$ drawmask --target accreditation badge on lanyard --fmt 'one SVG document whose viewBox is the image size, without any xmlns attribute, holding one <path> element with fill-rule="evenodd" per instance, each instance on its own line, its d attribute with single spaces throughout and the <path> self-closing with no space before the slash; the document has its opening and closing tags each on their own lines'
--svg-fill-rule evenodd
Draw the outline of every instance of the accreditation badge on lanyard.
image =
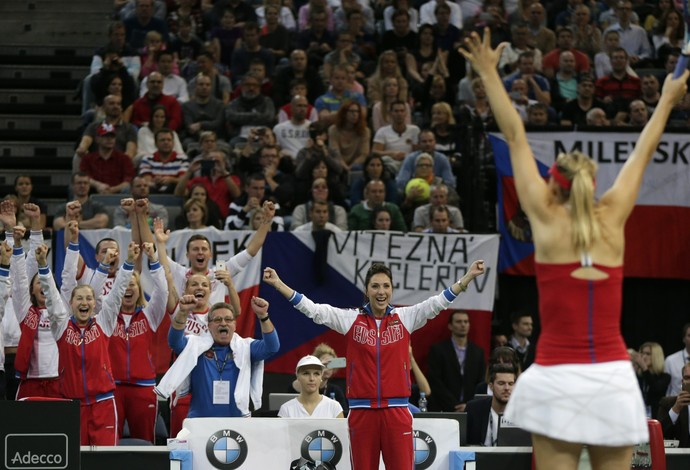
<svg viewBox="0 0 690 470">
<path fill-rule="evenodd" d="M 213 380 L 213 405 L 226 405 L 230 403 L 230 382 L 222 380 L 222 374 L 227 362 L 228 358 L 232 353 L 228 350 L 222 363 L 219 360 L 214 349 L 214 357 L 219 375 L 219 380 Z"/>
</svg>

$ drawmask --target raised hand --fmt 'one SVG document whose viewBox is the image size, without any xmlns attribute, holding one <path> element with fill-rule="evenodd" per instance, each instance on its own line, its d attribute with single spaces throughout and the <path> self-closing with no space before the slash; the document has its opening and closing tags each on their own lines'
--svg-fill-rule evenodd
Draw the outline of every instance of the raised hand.
<svg viewBox="0 0 690 470">
<path fill-rule="evenodd" d="M 44 244 L 42 244 L 37 247 L 35 253 L 36 255 L 36 259 L 39 267 L 43 267 L 47 266 L 47 260 L 48 246 Z"/>
<path fill-rule="evenodd" d="M 16 221 L 16 207 L 14 202 L 9 199 L 5 199 L 0 202 L 0 221 L 3 225 L 6 231 L 15 226 L 17 222 Z"/>
<path fill-rule="evenodd" d="M 481 76 L 488 73 L 493 72 L 497 73 L 496 68 L 500 58 L 503 49 L 508 43 L 501 43 L 495 50 L 491 46 L 491 37 L 490 28 L 484 28 L 483 40 L 477 32 L 473 32 L 466 38 L 464 47 L 459 48 L 458 52 L 464 56 L 472 65 L 476 72 Z"/>
<path fill-rule="evenodd" d="M 120 205 L 121 208 L 128 216 L 134 212 L 135 204 L 135 200 L 132 198 L 125 198 L 120 200 Z"/>
<path fill-rule="evenodd" d="M 197 303 L 197 300 L 194 295 L 183 295 L 179 301 L 179 307 L 181 311 L 187 313 L 193 310 Z"/>
<path fill-rule="evenodd" d="M 232 277 L 227 269 L 216 269 L 215 272 L 215 279 L 222 283 L 227 287 L 234 290 L 235 288 Z"/>
<path fill-rule="evenodd" d="M 170 230 L 165 230 L 164 224 L 162 218 L 155 218 L 153 221 L 154 234 L 157 242 L 165 244 L 169 239 L 170 234 Z"/>
<path fill-rule="evenodd" d="M 144 214 L 144 215 L 148 214 L 148 207 L 149 203 L 148 199 L 144 198 L 136 200 L 135 209 L 135 210 L 137 214 Z"/>
<path fill-rule="evenodd" d="M 112 248 L 108 248 L 106 251 L 105 255 L 104 255 L 102 263 L 106 265 L 110 265 L 114 262 L 119 258 L 119 253 L 116 249 Z"/>
<path fill-rule="evenodd" d="M 81 216 L 81 205 L 79 201 L 73 201 L 66 204 L 66 220 L 80 220 Z"/>
<path fill-rule="evenodd" d="M 22 246 L 22 241 L 26 232 L 26 228 L 25 227 L 20 225 L 15 225 L 12 230 L 14 242 L 14 247 L 18 247 Z"/>
<path fill-rule="evenodd" d="M 472 263 L 468 272 L 472 278 L 474 278 L 485 273 L 485 269 L 484 260 L 477 260 Z"/>
<path fill-rule="evenodd" d="M 269 285 L 276 287 L 281 281 L 276 271 L 272 268 L 266 267 L 263 274 L 263 281 Z"/>
<path fill-rule="evenodd" d="M 153 243 L 149 242 L 145 242 L 142 244 L 142 248 L 144 252 L 147 256 L 150 261 L 154 262 L 158 261 L 158 256 L 155 250 L 155 247 Z"/>
<path fill-rule="evenodd" d="M 275 212 L 276 210 L 274 202 L 268 200 L 263 202 L 262 209 L 264 210 L 265 216 L 264 223 L 271 223 L 274 216 L 275 216 Z"/>
<path fill-rule="evenodd" d="M 71 220 L 67 223 L 66 230 L 66 235 L 68 236 L 71 243 L 78 243 L 79 239 L 79 228 L 77 220 Z"/>
<path fill-rule="evenodd" d="M 265 317 L 268 313 L 269 302 L 262 298 L 253 296 L 251 299 L 251 307 L 255 314 L 260 318 Z"/>
<path fill-rule="evenodd" d="M 130 242 L 128 246 L 127 257 L 127 261 L 129 264 L 133 264 L 136 259 L 140 256 L 141 252 L 141 249 L 134 241 Z"/>
<path fill-rule="evenodd" d="M 3 241 L 0 245 L 0 264 L 6 266 L 10 264 L 11 257 L 13 252 L 13 249 L 7 241 Z"/>
<path fill-rule="evenodd" d="M 24 204 L 23 205 L 23 211 L 30 219 L 34 220 L 38 220 L 40 217 L 41 213 L 40 208 L 38 205 L 31 203 L 26 203 Z"/>
</svg>

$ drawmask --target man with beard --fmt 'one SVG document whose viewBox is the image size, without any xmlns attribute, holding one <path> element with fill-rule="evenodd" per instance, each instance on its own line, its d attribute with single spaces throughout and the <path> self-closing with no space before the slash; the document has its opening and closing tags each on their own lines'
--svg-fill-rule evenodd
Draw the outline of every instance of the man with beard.
<svg viewBox="0 0 690 470">
<path fill-rule="evenodd" d="M 511 395 L 516 378 L 516 373 L 511 364 L 496 364 L 490 372 L 488 388 L 492 393 L 491 397 L 478 398 L 467 403 L 468 445 L 496 446 L 498 433 L 499 422 Z"/>
<path fill-rule="evenodd" d="M 190 378 L 189 389 L 193 391 L 188 417 L 250 417 L 249 404 L 250 398 L 258 408 L 262 392 L 262 363 L 279 350 L 279 339 L 268 313 L 269 302 L 254 296 L 251 301 L 252 308 L 260 323 L 263 339 L 243 338 L 236 334 L 236 316 L 231 305 L 224 303 L 215 303 L 208 312 L 209 335 L 197 336 L 184 336 L 188 312 L 196 305 L 195 296 L 185 295 L 180 300 L 180 307 L 173 319 L 168 341 L 179 357 L 156 389 L 157 393 L 165 397 L 169 396 L 186 377 Z"/>
<path fill-rule="evenodd" d="M 229 104 L 225 110 L 225 116 L 231 136 L 245 138 L 249 135 L 249 130 L 253 127 L 273 127 L 276 113 L 274 105 L 271 99 L 260 93 L 261 82 L 259 78 L 250 72 L 246 74 L 242 80 L 242 92 L 240 97 Z"/>
</svg>

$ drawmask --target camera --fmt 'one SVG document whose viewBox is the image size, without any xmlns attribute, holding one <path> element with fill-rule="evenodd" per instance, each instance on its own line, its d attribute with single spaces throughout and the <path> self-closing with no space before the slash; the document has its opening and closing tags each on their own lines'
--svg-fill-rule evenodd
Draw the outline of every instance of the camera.
<svg viewBox="0 0 690 470">
<path fill-rule="evenodd" d="M 215 161 L 213 160 L 201 160 L 200 165 L 201 163 L 201 176 L 210 177 L 215 166 Z"/>
</svg>

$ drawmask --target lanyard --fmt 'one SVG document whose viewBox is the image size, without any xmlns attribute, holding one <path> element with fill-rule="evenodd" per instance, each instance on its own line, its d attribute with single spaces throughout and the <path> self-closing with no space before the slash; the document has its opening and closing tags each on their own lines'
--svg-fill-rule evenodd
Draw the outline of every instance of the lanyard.
<svg viewBox="0 0 690 470">
<path fill-rule="evenodd" d="M 219 373 L 219 377 L 221 381 L 222 379 L 222 374 L 226 366 L 227 361 L 229 356 L 230 356 L 230 351 L 228 346 L 228 350 L 226 352 L 225 357 L 222 363 L 222 365 L 217 356 L 215 348 L 213 351 L 214 357 L 216 363 L 216 367 Z"/>
</svg>

